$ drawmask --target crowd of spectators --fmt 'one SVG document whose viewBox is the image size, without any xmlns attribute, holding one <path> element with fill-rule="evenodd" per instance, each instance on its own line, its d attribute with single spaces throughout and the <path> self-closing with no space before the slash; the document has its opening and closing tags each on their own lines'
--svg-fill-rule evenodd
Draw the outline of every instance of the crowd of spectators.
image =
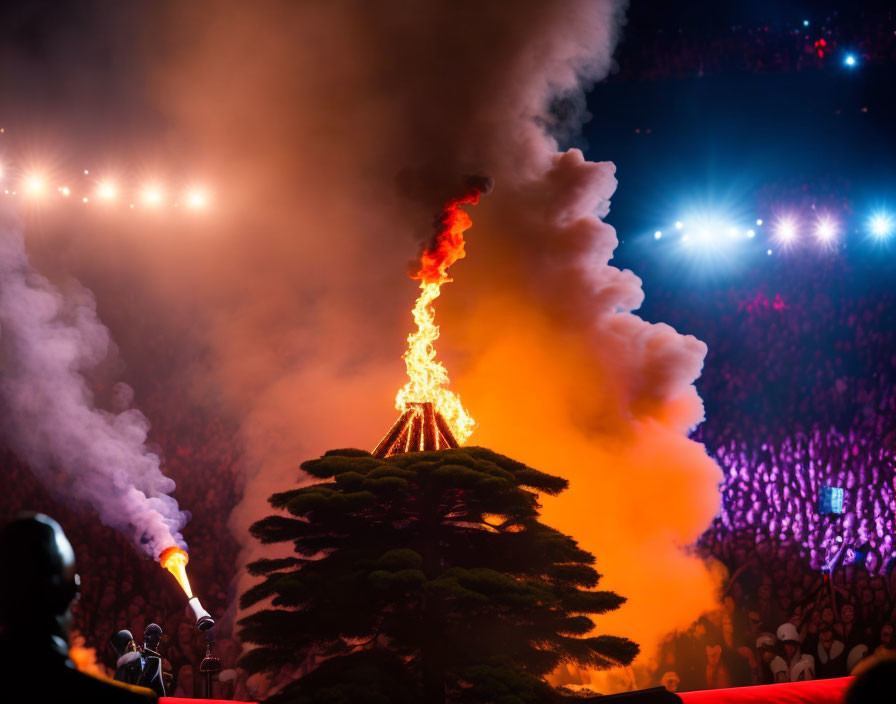
<svg viewBox="0 0 896 704">
<path fill-rule="evenodd" d="M 841 66 L 845 52 L 852 53 L 861 64 L 881 64 L 896 59 L 896 13 L 891 7 L 867 8 L 856 6 L 822 17 L 811 16 L 806 26 L 796 17 L 775 22 L 734 24 L 719 28 L 713 23 L 695 21 L 681 27 L 662 22 L 655 27 L 648 42 L 642 40 L 623 43 L 618 61 L 619 71 L 612 80 L 652 80 L 736 73 L 780 73 L 823 69 L 832 64 Z M 647 23 L 639 22 L 641 28 Z"/>
<path fill-rule="evenodd" d="M 675 287 L 648 296 L 650 319 L 665 320 L 709 343 L 709 356 L 698 387 L 707 407 L 707 419 L 694 434 L 722 467 L 721 510 L 698 544 L 698 551 L 723 563 L 728 573 L 722 608 L 704 616 L 686 632 L 671 635 L 660 653 L 655 677 L 668 687 L 683 690 L 846 675 L 865 657 L 878 651 L 896 649 L 893 632 L 896 621 L 896 547 L 893 542 L 896 499 L 896 299 L 891 291 L 888 258 L 864 259 L 856 251 L 805 251 L 770 261 L 760 274 L 744 274 L 732 285 Z M 822 485 L 844 488 L 844 515 L 820 515 L 818 501 Z"/>
</svg>

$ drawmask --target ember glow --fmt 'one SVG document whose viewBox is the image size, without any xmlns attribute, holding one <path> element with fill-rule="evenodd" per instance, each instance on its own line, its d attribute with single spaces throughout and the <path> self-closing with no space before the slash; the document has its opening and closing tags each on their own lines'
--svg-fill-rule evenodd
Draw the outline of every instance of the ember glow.
<svg viewBox="0 0 896 704">
<path fill-rule="evenodd" d="M 408 338 L 408 348 L 404 356 L 409 381 L 396 395 L 396 408 L 404 413 L 413 404 L 431 402 L 436 411 L 444 417 L 457 441 L 462 444 L 472 434 L 476 423 L 463 406 L 458 395 L 447 388 L 450 381 L 444 365 L 436 359 L 435 341 L 439 338 L 439 329 L 435 322 L 434 300 L 440 295 L 442 284 L 452 281 L 446 270 L 456 261 L 465 256 L 463 233 L 472 226 L 472 221 L 467 213 L 461 209 L 461 205 L 478 203 L 482 191 L 477 187 L 472 187 L 464 194 L 448 201 L 438 220 L 438 228 L 432 240 L 422 253 L 420 269 L 412 277 L 420 280 L 421 292 L 412 311 L 417 328 Z"/>
<path fill-rule="evenodd" d="M 178 547 L 173 546 L 163 550 L 159 557 L 159 561 L 162 567 L 168 570 L 175 578 L 189 599 L 194 597 L 185 569 L 188 562 L 188 556 L 186 552 Z"/>
</svg>

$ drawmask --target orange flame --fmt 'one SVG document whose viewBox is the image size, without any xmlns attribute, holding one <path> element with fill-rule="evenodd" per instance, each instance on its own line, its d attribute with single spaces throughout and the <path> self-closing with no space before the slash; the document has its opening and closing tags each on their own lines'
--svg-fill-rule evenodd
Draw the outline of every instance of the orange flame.
<svg viewBox="0 0 896 704">
<path fill-rule="evenodd" d="M 161 566 L 169 571 L 175 578 L 189 599 L 194 597 L 185 569 L 188 562 L 188 556 L 186 552 L 178 547 L 173 546 L 163 550 L 159 557 L 159 561 Z"/>
<path fill-rule="evenodd" d="M 459 396 L 447 388 L 450 381 L 445 367 L 437 360 L 434 344 L 439 336 L 439 329 L 435 322 L 434 300 L 439 296 L 442 284 L 451 282 L 446 270 L 455 262 L 465 256 L 463 233 L 472 226 L 472 221 L 467 213 L 461 209 L 462 205 L 479 203 L 480 189 L 473 187 L 463 195 L 449 200 L 439 218 L 438 229 L 432 242 L 422 253 L 420 269 L 411 278 L 421 279 L 421 292 L 413 309 L 413 316 L 418 329 L 408 336 L 408 348 L 404 355 L 409 381 L 396 395 L 396 409 L 406 411 L 409 403 L 430 402 L 445 419 L 459 443 L 463 444 L 475 428 L 475 422 L 460 402 Z"/>
</svg>

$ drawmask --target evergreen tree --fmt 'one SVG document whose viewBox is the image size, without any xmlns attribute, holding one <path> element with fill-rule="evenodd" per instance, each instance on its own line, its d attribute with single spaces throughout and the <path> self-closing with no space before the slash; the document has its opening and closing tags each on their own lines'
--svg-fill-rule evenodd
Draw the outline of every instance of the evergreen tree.
<svg viewBox="0 0 896 704">
<path fill-rule="evenodd" d="M 360 450 L 333 450 L 301 467 L 320 483 L 272 495 L 269 503 L 291 515 L 272 515 L 252 525 L 251 533 L 263 543 L 293 542 L 296 556 L 255 561 L 248 571 L 265 579 L 241 596 L 244 609 L 272 597 L 271 606 L 241 620 L 242 640 L 258 645 L 241 662 L 251 672 L 316 661 L 318 665 L 274 700 L 301 703 L 499 702 L 509 704 L 555 701 L 563 697 L 542 679 L 563 661 L 589 668 L 606 668 L 633 661 L 639 646 L 622 637 L 588 635 L 595 625 L 589 616 L 617 609 L 625 599 L 611 592 L 594 590 L 600 577 L 592 566 L 594 559 L 571 538 L 539 522 L 537 492 L 554 495 L 567 488 L 567 481 L 533 469 L 487 449 L 473 447 L 442 451 L 400 454 L 382 460 Z"/>
</svg>

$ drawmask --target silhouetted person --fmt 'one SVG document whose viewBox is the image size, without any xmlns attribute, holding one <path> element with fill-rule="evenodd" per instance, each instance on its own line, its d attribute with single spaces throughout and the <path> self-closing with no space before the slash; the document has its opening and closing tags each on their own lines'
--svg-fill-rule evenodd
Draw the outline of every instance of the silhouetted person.
<svg viewBox="0 0 896 704">
<path fill-rule="evenodd" d="M 110 644 L 115 653 L 116 659 L 116 667 L 114 679 L 119 682 L 132 685 L 140 685 L 143 678 L 143 660 L 130 631 L 121 629 L 110 638 Z"/>
<path fill-rule="evenodd" d="M 52 519 L 39 513 L 21 516 L 4 527 L 0 533 L 0 683 L 1 698 L 4 703 L 41 701 L 149 704 L 156 701 L 155 695 L 147 689 L 129 686 L 79 672 L 70 660 L 68 639 L 71 620 L 71 604 L 78 597 L 80 580 L 75 571 L 74 553 L 60 526 Z"/>
<path fill-rule="evenodd" d="M 159 648 L 162 635 L 161 626 L 151 622 L 144 631 L 144 642 L 142 651 L 143 663 L 143 678 L 140 684 L 151 689 L 160 697 L 165 696 L 165 690 L 164 675 L 162 665 L 162 658 Z"/>
<path fill-rule="evenodd" d="M 847 692 L 845 698 L 845 704 L 891 704 L 896 688 L 896 657 L 883 657 L 870 665 L 857 675 Z"/>
<path fill-rule="evenodd" d="M 143 652 L 148 653 L 156 657 L 161 657 L 159 646 L 162 635 L 162 630 L 160 626 L 154 623 L 150 623 L 145 629 L 144 634 L 144 639 Z"/>
<path fill-rule="evenodd" d="M 138 647 L 131 632 L 127 630 L 120 630 L 110 638 L 110 644 L 115 653 L 116 659 L 116 670 L 114 676 L 116 681 L 131 685 L 145 687 L 152 690 L 158 696 L 165 696 L 165 689 L 162 674 L 161 657 L 153 648 L 157 648 L 161 637 L 161 628 L 155 624 L 151 624 L 144 633 L 144 646 L 142 650 Z"/>
</svg>

